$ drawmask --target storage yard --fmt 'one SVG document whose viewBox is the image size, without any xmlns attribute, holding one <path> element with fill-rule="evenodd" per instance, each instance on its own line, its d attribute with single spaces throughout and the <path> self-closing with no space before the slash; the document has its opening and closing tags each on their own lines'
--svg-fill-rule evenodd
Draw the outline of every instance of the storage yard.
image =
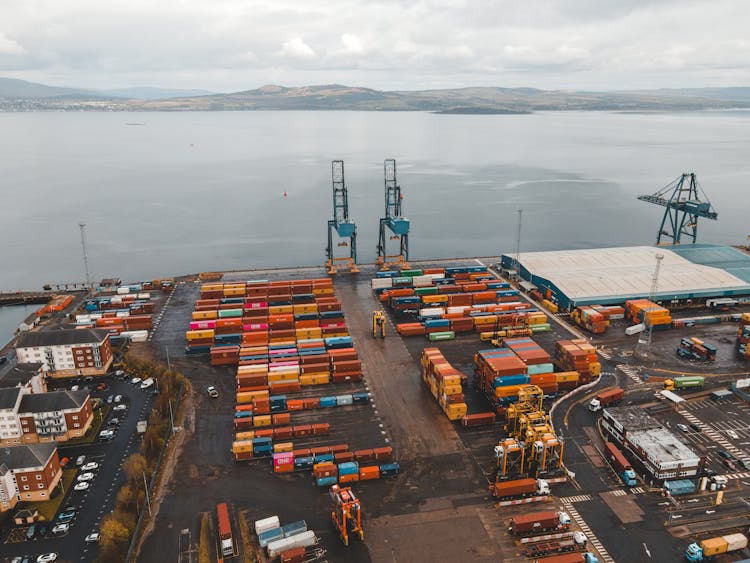
<svg viewBox="0 0 750 563">
<path fill-rule="evenodd" d="M 178 283 L 152 343 L 194 382 L 196 412 L 184 423 L 191 433 L 156 521 L 175 532 L 148 536 L 139 559 L 152 562 L 184 550 L 176 532 L 189 528 L 196 537 L 202 512 L 214 516 L 216 502 L 227 502 L 233 519 L 245 518 L 251 530 L 257 521 L 277 516 L 281 524 L 304 521 L 315 542 L 293 547 L 311 561 L 417 561 L 422 560 L 529 561 L 565 553 L 608 561 L 642 560 L 646 550 L 661 561 L 679 561 L 690 543 L 746 530 L 750 520 L 740 508 L 744 487 L 741 466 L 731 473 L 717 449 L 727 450 L 736 461 L 746 458 L 750 430 L 711 410 L 710 391 L 738 378 L 712 377 L 710 372 L 742 373 L 750 370 L 738 354 L 737 322 L 672 327 L 675 319 L 711 311 L 669 310 L 670 328 L 653 332 L 649 355 L 641 361 L 633 356 L 639 336 L 625 336 L 624 328 L 647 318 L 624 303 L 607 305 L 606 333 L 594 335 L 553 312 L 556 299 L 552 294 L 535 302 L 484 266 L 494 260 L 417 264 L 409 275 L 385 276 L 369 266 L 356 275 L 336 275 L 332 284 L 320 269 L 230 273 L 217 283 Z M 660 482 L 624 447 L 625 459 L 609 456 L 602 416 L 614 403 L 643 405 L 668 443 L 729 477 L 722 506 L 714 507 L 716 482 L 695 483 L 695 491 L 665 504 Z M 335 483 L 356 493 L 364 541 L 349 533 L 344 546 L 342 533 L 353 525 L 332 524 L 330 486 Z M 716 362 L 702 362 L 681 358 L 675 352 L 685 337 L 716 343 Z M 558 514 L 555 526 L 541 522 L 531 538 L 509 533 L 513 523 L 547 512 Z M 594 395 L 618 383 L 623 391 L 615 402 L 603 397 L 600 409 L 589 408 Z M 706 373 L 702 387 L 682 387 L 680 376 L 686 372 Z M 731 404 L 738 415 L 750 411 L 745 402 L 732 393 Z M 670 381 L 679 405 L 657 395 Z M 710 510 L 726 511 L 730 528 L 723 529 Z M 295 542 L 274 528 L 269 533 L 283 547 Z M 371 313 L 385 309 L 384 338 Z M 703 426 L 700 431 L 677 431 L 678 420 Z M 243 290 L 239 316 L 236 297 L 223 293 Z M 734 440 L 721 428 L 737 424 Z M 650 312 L 646 322 L 658 322 L 664 315 Z M 216 386 L 218 399 L 207 396 L 207 386 Z M 708 437 L 721 435 L 720 447 Z M 623 530 L 640 542 L 625 540 Z"/>
</svg>

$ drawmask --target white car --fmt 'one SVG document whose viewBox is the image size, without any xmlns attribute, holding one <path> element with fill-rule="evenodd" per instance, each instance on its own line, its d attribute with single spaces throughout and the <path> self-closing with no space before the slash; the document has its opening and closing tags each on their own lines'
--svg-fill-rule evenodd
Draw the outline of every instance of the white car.
<svg viewBox="0 0 750 563">
<path fill-rule="evenodd" d="M 86 473 L 79 474 L 77 477 L 77 481 L 81 482 L 84 481 L 89 481 L 93 480 L 95 476 L 94 473 L 90 472 L 84 472 Z"/>
<path fill-rule="evenodd" d="M 81 469 L 83 471 L 91 471 L 95 470 L 99 468 L 99 464 L 96 462 L 89 462 L 82 466 Z"/>
<path fill-rule="evenodd" d="M 89 534 L 85 538 L 85 543 L 89 544 L 92 543 L 98 543 L 100 536 L 101 535 L 97 532 Z"/>
<path fill-rule="evenodd" d="M 63 534 L 68 532 L 70 528 L 70 524 L 66 523 L 62 523 L 54 526 L 51 530 L 53 534 Z"/>
<path fill-rule="evenodd" d="M 37 562 L 38 563 L 46 563 L 50 562 L 55 561 L 58 557 L 57 553 L 53 553 L 51 551 L 50 553 L 46 553 L 38 556 L 36 560 Z"/>
<path fill-rule="evenodd" d="M 142 379 L 139 377 L 133 377 L 130 382 L 133 385 L 141 383 Z"/>
<path fill-rule="evenodd" d="M 127 405 L 123 404 L 118 404 L 112 409 L 114 413 L 115 412 L 127 410 Z"/>
<path fill-rule="evenodd" d="M 154 381 L 155 382 L 153 378 L 149 378 L 145 380 L 140 384 L 140 389 L 146 389 L 154 385 Z"/>
<path fill-rule="evenodd" d="M 90 485 L 88 482 L 84 481 L 81 482 L 78 482 L 74 487 L 75 492 L 76 491 L 84 491 L 88 489 Z"/>
</svg>

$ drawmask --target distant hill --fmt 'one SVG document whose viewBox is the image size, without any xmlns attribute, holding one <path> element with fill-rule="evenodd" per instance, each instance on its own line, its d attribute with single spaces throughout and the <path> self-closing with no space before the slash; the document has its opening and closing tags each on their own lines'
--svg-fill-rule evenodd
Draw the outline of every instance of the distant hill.
<svg viewBox="0 0 750 563">
<path fill-rule="evenodd" d="M 475 87 L 413 91 L 386 91 L 336 84 L 295 87 L 268 85 L 255 89 L 231 93 L 213 93 L 203 90 L 189 90 L 143 87 L 97 90 L 53 87 L 14 79 L 0 78 L 0 111 L 64 110 L 69 109 L 99 111 L 203 111 L 240 110 L 349 110 L 372 111 L 429 111 L 447 114 L 457 113 L 482 115 L 526 113 L 536 111 L 682 111 L 711 109 L 750 108 L 750 88 L 700 88 L 602 92 L 593 91 L 544 90 L 528 88 Z"/>
<path fill-rule="evenodd" d="M 101 95 L 119 98 L 150 100 L 166 99 L 181 97 L 193 97 L 217 94 L 208 90 L 192 89 L 173 89 L 153 87 L 128 87 L 130 88 L 110 89 L 102 90 L 98 91 Z"/>
</svg>

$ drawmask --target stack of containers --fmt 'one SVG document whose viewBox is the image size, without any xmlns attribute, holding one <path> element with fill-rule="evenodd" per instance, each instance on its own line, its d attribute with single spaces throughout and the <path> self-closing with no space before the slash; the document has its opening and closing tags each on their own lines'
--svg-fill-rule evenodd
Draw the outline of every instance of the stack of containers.
<svg viewBox="0 0 750 563">
<path fill-rule="evenodd" d="M 750 360 L 750 313 L 743 313 L 740 320 L 740 325 L 738 331 L 738 351 L 740 356 Z"/>
<path fill-rule="evenodd" d="M 553 363 L 555 367 L 565 372 L 578 372 L 579 376 L 578 384 L 586 384 L 600 375 L 601 371 L 601 365 L 598 359 L 594 346 L 584 339 L 577 339 L 573 340 L 564 340 L 556 342 Z"/>
<path fill-rule="evenodd" d="M 426 384 L 448 418 L 453 421 L 459 420 L 467 414 L 467 406 L 464 400 L 462 385 L 467 378 L 461 372 L 451 366 L 443 356 L 438 348 L 427 348 L 423 350 L 420 362 L 422 380 Z"/>
<path fill-rule="evenodd" d="M 626 319 L 636 324 L 642 323 L 647 327 L 651 326 L 655 330 L 664 330 L 671 327 L 672 319 L 669 310 L 651 301 L 644 299 L 626 301 L 625 306 L 625 315 Z"/>
</svg>

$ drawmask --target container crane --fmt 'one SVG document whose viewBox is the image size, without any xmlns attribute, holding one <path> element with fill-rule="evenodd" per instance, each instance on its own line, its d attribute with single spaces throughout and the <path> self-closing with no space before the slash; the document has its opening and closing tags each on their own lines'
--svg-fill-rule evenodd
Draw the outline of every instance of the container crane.
<svg viewBox="0 0 750 563">
<path fill-rule="evenodd" d="M 357 259 L 356 244 L 356 223 L 349 218 L 348 191 L 345 184 L 344 169 L 344 162 L 340 160 L 333 160 L 332 166 L 333 214 L 333 219 L 328 221 L 328 242 L 326 250 L 327 261 L 326 266 L 329 276 L 337 273 L 337 262 L 344 265 L 339 267 L 348 268 L 351 273 L 359 273 L 356 263 Z M 349 239 L 338 242 L 339 247 L 349 247 L 351 256 L 338 258 L 334 257 L 333 234 L 334 229 L 340 239 Z"/>
<path fill-rule="evenodd" d="M 696 243 L 698 218 L 701 217 L 712 220 L 717 220 L 718 214 L 712 207 L 696 178 L 694 173 L 683 173 L 681 176 L 654 194 L 637 196 L 639 200 L 659 205 L 666 208 L 657 236 L 657 245 L 680 244 L 682 234 L 692 239 L 692 243 Z M 662 243 L 662 237 L 672 241 Z"/>
<path fill-rule="evenodd" d="M 356 535 L 360 540 L 364 540 L 364 534 L 361 523 L 361 507 L 360 502 L 349 487 L 342 488 L 337 485 L 333 485 L 329 492 L 333 504 L 333 508 L 331 514 L 332 521 L 337 530 L 344 545 L 349 546 L 349 534 Z"/>
<path fill-rule="evenodd" d="M 408 238 L 410 226 L 410 221 L 402 216 L 402 201 L 403 197 L 397 180 L 395 159 L 386 159 L 384 163 L 385 205 L 385 217 L 379 219 L 379 241 L 377 247 L 377 255 L 376 264 L 385 270 L 392 266 L 403 268 L 408 268 L 409 250 Z M 389 240 L 399 240 L 400 254 L 386 255 L 386 228 L 392 233 Z"/>
</svg>

